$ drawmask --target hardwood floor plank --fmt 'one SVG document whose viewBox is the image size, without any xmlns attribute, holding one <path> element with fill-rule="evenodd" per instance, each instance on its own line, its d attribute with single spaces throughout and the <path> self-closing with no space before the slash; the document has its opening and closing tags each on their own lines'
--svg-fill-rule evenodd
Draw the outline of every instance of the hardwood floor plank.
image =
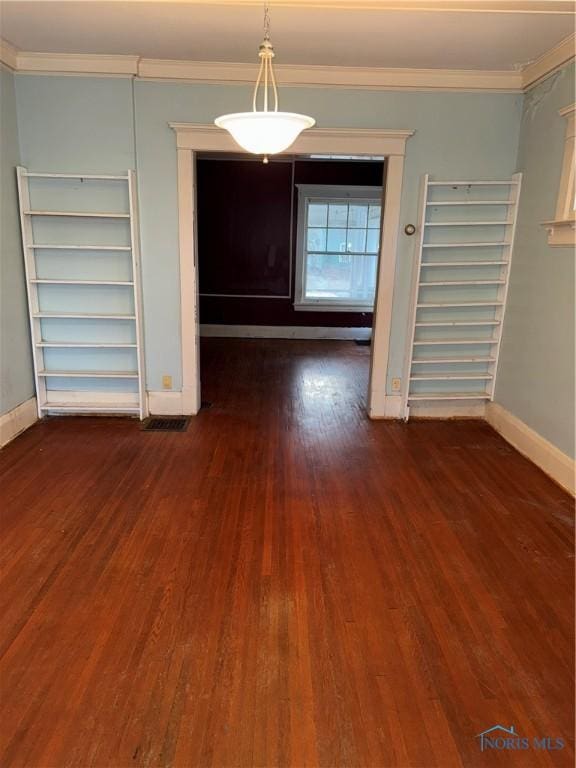
<svg viewBox="0 0 576 768">
<path fill-rule="evenodd" d="M 574 757 L 573 698 L 573 500 L 483 422 L 370 422 L 364 412 L 370 350 L 348 342 L 208 339 L 202 344 L 202 397 L 213 404 L 191 421 L 186 433 L 146 433 L 134 421 L 116 418 L 50 418 L 32 427 L 0 453 L 0 617 L 0 765 L 6 768 L 438 768 L 572 766 Z M 481 750 L 477 734 L 499 722 L 524 737 L 563 737 L 564 750 Z"/>
</svg>

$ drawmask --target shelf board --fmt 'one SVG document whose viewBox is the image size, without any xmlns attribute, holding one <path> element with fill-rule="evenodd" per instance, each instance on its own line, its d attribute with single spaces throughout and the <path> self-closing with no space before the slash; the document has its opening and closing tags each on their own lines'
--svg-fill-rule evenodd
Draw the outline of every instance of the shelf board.
<svg viewBox="0 0 576 768">
<path fill-rule="evenodd" d="M 65 285 L 81 285 L 104 286 L 132 286 L 135 284 L 131 281 L 109 281 L 87 280 L 74 280 L 52 279 L 31 279 L 29 283 L 38 284 Z"/>
<path fill-rule="evenodd" d="M 43 216 L 66 217 L 95 218 L 109 218 L 130 219 L 130 213 L 101 212 L 64 211 L 30 210 L 28 210 L 23 213 L 30 216 Z"/>
<path fill-rule="evenodd" d="M 504 280 L 469 280 L 467 281 L 434 281 L 420 282 L 419 286 L 423 287 L 436 286 L 468 286 L 481 285 L 504 285 L 506 281 Z"/>
<path fill-rule="evenodd" d="M 135 315 L 117 314 L 108 314 L 72 312 L 71 313 L 59 312 L 42 311 L 33 313 L 33 318 L 44 319 L 94 319 L 117 320 L 136 320 Z"/>
<path fill-rule="evenodd" d="M 35 346 L 43 348 L 70 348 L 74 349 L 91 348 L 101 348 L 105 349 L 112 348 L 137 348 L 137 343 L 93 342 L 68 342 L 64 341 L 60 342 L 43 341 L 41 342 L 37 342 Z"/>
<path fill-rule="evenodd" d="M 428 249 L 435 248 L 439 248 L 443 249 L 450 248 L 475 247 L 507 247 L 511 244 L 508 242 L 468 242 L 464 243 L 444 243 L 440 244 L 424 243 L 422 247 Z"/>
<path fill-rule="evenodd" d="M 53 370 L 38 371 L 38 376 L 44 378 L 48 377 L 71 378 L 111 378 L 134 379 L 138 378 L 138 371 L 81 371 L 61 370 L 59 371 Z"/>
<path fill-rule="evenodd" d="M 459 206 L 476 205 L 507 206 L 514 205 L 514 202 L 509 200 L 491 200 L 469 201 L 471 200 L 463 201 L 443 201 L 426 201 L 426 207 L 445 206 Z"/>
<path fill-rule="evenodd" d="M 500 266 L 510 263 L 506 260 L 496 261 L 498 260 L 487 260 L 483 261 L 476 261 L 454 262 L 421 262 L 421 268 L 447 267 L 492 266 Z"/>
<path fill-rule="evenodd" d="M 440 187 L 451 186 L 451 187 L 458 186 L 514 186 L 518 184 L 517 180 L 510 179 L 512 180 L 485 181 L 478 180 L 470 181 L 463 180 L 459 181 L 428 181 L 428 186 L 436 186 Z"/>
<path fill-rule="evenodd" d="M 419 358 L 421 359 L 413 358 L 412 360 L 412 364 L 438 364 L 481 363 L 492 363 L 496 362 L 496 358 L 492 357 L 459 357 L 455 358 Z"/>
<path fill-rule="evenodd" d="M 446 340 L 448 339 L 440 340 L 414 340 L 414 346 L 443 345 L 492 345 L 498 343 L 498 339 L 490 338 L 492 339 L 454 339 Z"/>
<path fill-rule="evenodd" d="M 486 392 L 472 392 L 468 393 L 453 393 L 417 394 L 408 394 L 408 401 L 417 400 L 475 400 L 479 399 L 486 400 L 491 400 L 491 395 Z"/>
<path fill-rule="evenodd" d="M 513 222 L 508 220 L 502 221 L 495 221 L 491 220 L 489 221 L 480 221 L 476 222 L 474 221 L 452 222 L 425 222 L 426 227 L 436 226 L 439 227 L 462 226 L 510 226 Z"/>
<path fill-rule="evenodd" d="M 111 413 L 139 413 L 140 409 L 139 405 L 132 402 L 102 403 L 96 404 L 92 402 L 51 402 L 48 400 L 40 406 L 42 411 L 77 412 L 77 413 L 86 412 Z"/>
<path fill-rule="evenodd" d="M 486 302 L 459 302 L 455 303 L 451 302 L 421 303 L 417 304 L 417 309 L 424 308 L 464 308 L 469 307 L 473 308 L 478 307 L 498 307 L 503 306 L 503 302 L 497 301 L 490 301 Z"/>
<path fill-rule="evenodd" d="M 128 181 L 129 175 L 83 174 L 50 173 L 34 172 L 25 172 L 21 175 L 30 178 L 68 179 L 89 180 L 115 180 Z"/>
<path fill-rule="evenodd" d="M 497 326 L 501 324 L 501 321 L 497 320 L 473 320 L 469 321 L 424 321 L 415 323 L 415 327 L 458 327 L 481 326 Z"/>
<path fill-rule="evenodd" d="M 75 250 L 98 251 L 130 251 L 132 250 L 130 246 L 90 245 L 73 245 L 51 244 L 33 244 L 28 246 L 28 248 L 36 250 L 44 249 L 61 250 Z"/>
<path fill-rule="evenodd" d="M 490 374 L 461 374 L 447 373 L 445 374 L 431 374 L 427 375 L 423 374 L 421 375 L 417 374 L 409 377 L 411 381 L 432 381 L 455 380 L 491 380 L 494 376 Z"/>
</svg>

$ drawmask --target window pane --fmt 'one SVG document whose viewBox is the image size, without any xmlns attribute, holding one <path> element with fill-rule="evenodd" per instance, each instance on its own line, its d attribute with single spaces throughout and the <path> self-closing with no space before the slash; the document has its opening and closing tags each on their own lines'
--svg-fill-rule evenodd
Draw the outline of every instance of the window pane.
<svg viewBox="0 0 576 768">
<path fill-rule="evenodd" d="M 367 224 L 368 205 L 349 205 L 348 227 L 359 228 L 366 228 Z"/>
<path fill-rule="evenodd" d="M 368 222 L 368 228 L 380 228 L 381 206 L 379 205 L 369 205 Z"/>
<path fill-rule="evenodd" d="M 373 256 L 356 256 L 343 254 L 308 255 L 306 267 L 306 290 L 305 299 L 323 299 L 335 301 L 373 305 L 375 292 L 377 259 Z"/>
<path fill-rule="evenodd" d="M 326 227 L 327 223 L 327 212 L 328 206 L 325 204 L 310 203 L 308 209 L 308 226 L 313 227 Z"/>
<path fill-rule="evenodd" d="M 377 253 L 379 249 L 380 233 L 380 229 L 370 229 L 367 233 L 367 238 L 366 251 L 369 253 Z"/>
<path fill-rule="evenodd" d="M 363 253 L 366 249 L 366 230 L 362 229 L 355 230 L 353 229 L 349 229 L 347 234 L 348 246 L 348 251 L 354 253 Z"/>
<path fill-rule="evenodd" d="M 326 251 L 326 229 L 316 228 L 308 228 L 307 235 L 307 251 Z"/>
<path fill-rule="evenodd" d="M 327 250 L 329 251 L 345 253 L 347 250 L 347 229 L 328 229 Z"/>
<path fill-rule="evenodd" d="M 329 204 L 328 227 L 347 227 L 348 208 L 348 204 Z"/>
</svg>

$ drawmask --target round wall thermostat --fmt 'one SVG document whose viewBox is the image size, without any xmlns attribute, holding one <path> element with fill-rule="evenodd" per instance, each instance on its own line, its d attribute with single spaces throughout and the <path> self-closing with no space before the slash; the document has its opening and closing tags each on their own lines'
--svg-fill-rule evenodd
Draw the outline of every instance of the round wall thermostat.
<svg viewBox="0 0 576 768">
<path fill-rule="evenodd" d="M 415 233 L 416 229 L 414 225 L 412 224 L 407 224 L 404 229 L 405 234 L 408 235 L 412 235 Z"/>
</svg>

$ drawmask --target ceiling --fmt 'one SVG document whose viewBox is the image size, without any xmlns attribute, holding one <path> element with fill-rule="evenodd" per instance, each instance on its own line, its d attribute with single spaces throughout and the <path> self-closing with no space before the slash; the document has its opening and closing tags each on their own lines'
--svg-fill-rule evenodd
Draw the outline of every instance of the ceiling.
<svg viewBox="0 0 576 768">
<path fill-rule="evenodd" d="M 455 3 L 463 11 L 429 10 L 428 6 L 445 7 L 451 3 L 419 2 L 420 9 L 397 10 L 398 3 L 343 3 L 299 2 L 271 4 L 271 34 L 279 64 L 396 68 L 490 70 L 513 70 L 536 59 L 574 31 L 574 15 L 570 13 L 527 12 L 530 2 L 484 3 L 484 7 L 506 6 L 520 8 L 521 12 L 468 12 L 472 1 Z M 245 63 L 254 62 L 262 33 L 262 3 L 238 2 L 140 2 L 85 0 L 81 2 L 1 0 L 0 5 L 0 36 L 20 50 L 52 53 L 129 54 L 155 59 Z M 549 3 L 550 10 L 573 8 L 571 3 Z M 547 9 L 546 2 L 531 5 Z"/>
</svg>

